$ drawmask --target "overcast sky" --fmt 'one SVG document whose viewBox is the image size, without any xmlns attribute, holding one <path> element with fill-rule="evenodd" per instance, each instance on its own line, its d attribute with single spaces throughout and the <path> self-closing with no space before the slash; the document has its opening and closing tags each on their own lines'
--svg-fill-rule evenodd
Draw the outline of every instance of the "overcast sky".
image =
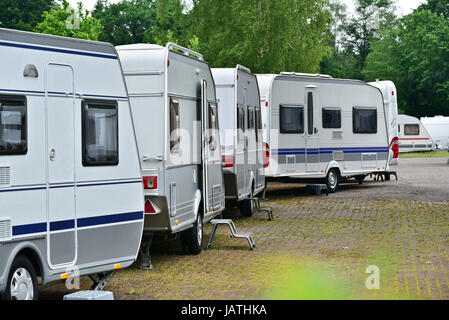
<svg viewBox="0 0 449 320">
<path fill-rule="evenodd" d="M 424 0 L 397 0 L 398 14 L 401 15 L 405 15 L 411 12 L 416 8 L 422 3 L 426 1 Z M 91 10 L 92 10 L 96 2 L 96 0 L 82 0 L 83 3 L 86 9 Z M 346 4 L 350 10 L 353 10 L 355 0 L 339 0 L 342 2 Z M 73 5 L 71 6 L 75 6 L 77 2 L 81 1 L 79 0 L 67 0 Z M 111 0 L 108 2 L 112 3 L 116 3 L 122 0 Z"/>
</svg>

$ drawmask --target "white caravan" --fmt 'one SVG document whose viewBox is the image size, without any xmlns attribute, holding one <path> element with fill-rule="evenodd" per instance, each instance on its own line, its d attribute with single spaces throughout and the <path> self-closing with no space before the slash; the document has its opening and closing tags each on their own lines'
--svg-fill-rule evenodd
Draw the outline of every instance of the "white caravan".
<svg viewBox="0 0 449 320">
<path fill-rule="evenodd" d="M 421 122 L 435 142 L 438 149 L 443 149 L 447 150 L 449 147 L 449 117 L 439 116 L 433 117 L 424 117 L 420 119 Z"/>
<path fill-rule="evenodd" d="M 370 83 L 369 84 L 378 88 L 382 91 L 384 102 L 387 123 L 388 127 L 388 131 L 390 152 L 390 165 L 397 165 L 399 162 L 399 151 L 398 118 L 398 114 L 397 91 L 395 85 L 392 81 L 378 81 Z"/>
<path fill-rule="evenodd" d="M 242 216 L 251 218 L 255 209 L 252 198 L 260 193 L 265 188 L 264 165 L 264 154 L 262 138 L 262 125 L 259 89 L 256 76 L 247 68 L 237 64 L 236 68 L 221 68 L 211 69 L 216 85 L 216 90 L 219 103 L 219 121 L 222 146 L 223 169 L 227 204 L 236 205 L 240 208 Z"/>
<path fill-rule="evenodd" d="M 221 213 L 225 208 L 225 194 L 223 178 L 220 137 L 218 130 L 218 109 L 214 82 L 209 65 L 200 54 L 170 43 L 165 47 L 147 44 L 124 45 L 117 48 L 123 67 L 135 125 L 145 190 L 145 223 L 144 228 L 143 267 L 150 268 L 149 247 L 154 233 L 181 234 L 182 245 L 193 254 L 201 253 L 202 248 L 203 225 Z"/>
<path fill-rule="evenodd" d="M 431 151 L 435 150 L 435 143 L 432 138 L 418 118 L 406 115 L 399 115 L 398 119 L 399 125 L 399 153 L 412 152 L 420 152 Z"/>
<path fill-rule="evenodd" d="M 382 173 L 388 170 L 389 154 L 389 145 L 382 91 L 361 81 L 353 80 L 334 79 L 326 75 L 315 75 L 291 73 L 282 73 L 278 75 L 257 75 L 260 88 L 264 138 L 269 147 L 270 161 L 265 173 L 266 177 L 275 178 L 294 178 L 306 181 L 320 179 L 325 181 L 330 192 L 335 192 L 341 181 L 350 178 L 355 178 L 361 183 L 366 176 L 373 173 Z"/>
<path fill-rule="evenodd" d="M 136 142 L 126 88 L 120 64 L 115 49 L 108 44 L 10 30 L 0 29 L 0 133 L 0 292 L 8 299 L 37 299 L 37 276 L 41 279 L 39 285 L 74 276 L 91 274 L 97 289 L 102 287 L 109 271 L 130 266 L 137 259 L 143 227 L 143 201 L 142 182 Z"/>
</svg>

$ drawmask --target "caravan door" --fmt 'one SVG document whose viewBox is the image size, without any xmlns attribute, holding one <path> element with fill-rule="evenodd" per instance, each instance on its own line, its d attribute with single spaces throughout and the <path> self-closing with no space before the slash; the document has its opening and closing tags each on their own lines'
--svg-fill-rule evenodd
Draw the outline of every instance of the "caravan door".
<svg viewBox="0 0 449 320">
<path fill-rule="evenodd" d="M 74 264 L 77 257 L 76 251 L 77 243 L 75 199 L 76 188 L 75 181 L 75 143 L 74 110 L 74 73 L 72 67 L 68 65 L 54 64 L 47 64 L 46 75 L 46 136 L 47 158 L 47 229 L 48 263 L 53 268 Z"/>
<path fill-rule="evenodd" d="M 318 105 L 317 100 L 318 96 L 317 93 L 318 87 L 311 85 L 306 87 L 306 115 L 307 113 L 306 121 L 307 125 L 306 132 L 306 172 L 310 173 L 319 171 L 319 142 L 317 125 L 316 124 L 318 119 L 316 110 Z"/>
</svg>

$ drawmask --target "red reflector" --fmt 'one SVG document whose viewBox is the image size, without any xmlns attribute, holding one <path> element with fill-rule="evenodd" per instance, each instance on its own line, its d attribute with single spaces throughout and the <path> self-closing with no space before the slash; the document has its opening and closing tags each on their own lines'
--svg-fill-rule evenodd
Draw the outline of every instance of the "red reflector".
<svg viewBox="0 0 449 320">
<path fill-rule="evenodd" d="M 170 67 L 170 61 L 171 60 L 167 59 L 167 67 Z"/>
<path fill-rule="evenodd" d="M 155 213 L 155 209 L 154 208 L 149 200 L 147 200 L 145 204 L 145 213 Z"/>
<path fill-rule="evenodd" d="M 268 100 L 265 105 L 266 105 L 267 108 L 269 105 Z"/>
<path fill-rule="evenodd" d="M 222 164 L 224 168 L 229 168 L 234 167 L 234 157 L 232 156 L 222 156 Z"/>
<path fill-rule="evenodd" d="M 157 177 L 144 177 L 143 180 L 144 185 L 144 189 L 154 190 L 157 189 Z"/>
<path fill-rule="evenodd" d="M 394 90 L 393 92 L 392 90 L 392 96 L 396 95 L 395 94 Z"/>
</svg>

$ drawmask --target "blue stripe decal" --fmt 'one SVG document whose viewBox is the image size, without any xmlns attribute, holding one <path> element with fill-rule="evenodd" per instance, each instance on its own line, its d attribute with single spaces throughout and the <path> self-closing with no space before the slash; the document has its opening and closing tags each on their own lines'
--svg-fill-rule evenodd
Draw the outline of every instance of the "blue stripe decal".
<svg viewBox="0 0 449 320">
<path fill-rule="evenodd" d="M 78 228 L 97 225 L 108 224 L 122 222 L 137 220 L 143 220 L 143 210 L 138 212 L 134 212 L 122 214 L 110 215 L 94 217 L 84 218 L 78 219 Z"/>
<path fill-rule="evenodd" d="M 45 223 L 35 223 L 37 224 L 32 224 L 17 226 L 13 226 L 12 232 L 14 237 L 15 236 L 16 236 L 28 234 L 39 233 L 46 232 L 47 230 L 47 224 Z"/>
<path fill-rule="evenodd" d="M 103 183 L 91 184 L 77 185 L 77 187 L 101 186 L 108 185 L 129 184 L 138 183 L 142 183 L 142 180 L 136 180 L 132 181 L 118 182 Z M 45 185 L 40 187 L 21 188 L 7 189 L 0 189 L 0 193 L 5 192 L 9 192 L 28 191 L 43 190 L 47 189 Z M 51 190 L 52 189 L 65 188 L 74 187 L 74 185 L 64 185 L 60 186 L 58 185 L 49 186 Z"/>
<path fill-rule="evenodd" d="M 130 184 L 139 183 L 143 183 L 143 181 L 141 180 L 134 180 L 136 181 L 119 182 L 102 183 L 92 184 L 81 184 L 76 186 L 79 187 L 83 187 L 100 186 L 110 185 L 123 184 Z"/>
<path fill-rule="evenodd" d="M 45 188 L 47 187 L 36 187 L 34 188 L 29 188 L 13 189 L 8 189 L 0 190 L 0 194 L 2 192 L 9 192 L 26 191 L 43 190 L 47 189 Z"/>
<path fill-rule="evenodd" d="M 134 221 L 142 220 L 144 216 L 143 211 L 135 212 L 102 216 L 83 218 L 78 219 L 78 228 L 100 225 Z M 17 236 L 22 235 L 38 233 L 47 232 L 47 223 L 35 223 L 37 224 L 32 224 L 16 226 L 13 226 L 13 236 Z M 57 231 L 73 229 L 75 228 L 75 220 L 71 219 L 73 220 L 68 220 L 52 222 L 50 224 L 50 231 Z"/>
<path fill-rule="evenodd" d="M 385 147 L 373 147 L 357 148 L 354 147 L 350 148 L 325 148 L 315 149 L 317 148 L 305 149 L 301 148 L 295 149 L 273 149 L 273 155 L 299 155 L 312 154 L 316 155 L 321 154 L 331 154 L 335 151 L 342 151 L 345 153 L 389 153 L 389 148 Z"/>
<path fill-rule="evenodd" d="M 69 229 L 74 229 L 75 227 L 75 220 L 72 219 L 72 220 L 59 221 L 50 223 L 50 231 L 57 231 Z"/>
<path fill-rule="evenodd" d="M 12 47 L 19 48 L 34 50 L 53 52 L 77 55 L 93 57 L 100 58 L 110 59 L 114 60 L 118 60 L 117 56 L 88 52 L 75 51 L 64 49 L 45 47 L 15 43 L 0 42 L 0 46 Z"/>
</svg>

